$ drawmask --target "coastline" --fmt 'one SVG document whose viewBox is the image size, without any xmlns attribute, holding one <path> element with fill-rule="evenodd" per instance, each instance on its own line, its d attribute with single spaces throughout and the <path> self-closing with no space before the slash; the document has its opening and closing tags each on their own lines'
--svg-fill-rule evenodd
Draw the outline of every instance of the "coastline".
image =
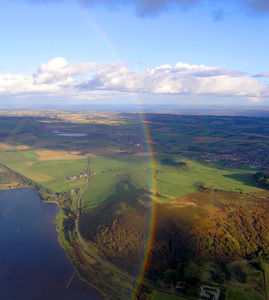
<svg viewBox="0 0 269 300">
<path fill-rule="evenodd" d="M 2 191 L 13 190 L 23 188 L 27 188 L 32 189 L 38 191 L 36 189 L 26 185 L 24 186 L 16 186 L 8 188 L 2 187 L 0 185 L 0 190 Z"/>
<path fill-rule="evenodd" d="M 52 202 L 49 203 L 55 203 L 57 204 L 59 208 L 59 212 L 57 213 L 55 221 L 56 225 L 56 230 L 58 234 L 58 240 L 59 244 L 63 249 L 68 259 L 73 266 L 77 276 L 80 280 L 86 283 L 97 291 L 103 296 L 107 299 L 107 295 L 99 288 L 95 285 L 90 282 L 85 278 L 82 276 L 75 262 L 74 261 L 75 257 L 73 256 L 72 255 L 68 249 L 67 245 L 64 244 L 67 243 L 68 243 L 69 247 L 72 247 L 73 249 L 73 244 L 65 239 L 64 234 L 60 227 L 61 225 L 62 224 L 60 219 L 59 218 L 61 214 L 63 214 L 59 205 L 59 203 L 50 201 Z M 62 239 L 63 237 L 63 241 Z"/>
</svg>

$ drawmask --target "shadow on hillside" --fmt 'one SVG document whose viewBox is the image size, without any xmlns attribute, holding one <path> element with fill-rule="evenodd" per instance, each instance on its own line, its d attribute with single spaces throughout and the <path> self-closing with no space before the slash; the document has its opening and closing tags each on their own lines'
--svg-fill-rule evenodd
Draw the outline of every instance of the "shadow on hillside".
<svg viewBox="0 0 269 300">
<path fill-rule="evenodd" d="M 99 203 L 98 206 L 86 211 L 80 217 L 80 221 L 84 231 L 85 237 L 91 237 L 96 234 L 99 225 L 108 225 L 112 223 L 116 219 L 135 212 L 144 208 L 151 206 L 152 201 L 151 194 L 148 190 L 144 189 L 139 189 L 134 186 L 127 181 L 123 181 L 116 184 L 115 193 L 108 196 L 104 201 Z M 128 183 L 128 188 L 126 189 L 123 187 Z"/>
<path fill-rule="evenodd" d="M 223 175 L 223 176 L 234 180 L 239 182 L 244 185 L 256 187 L 259 187 L 257 183 L 255 182 L 253 178 L 253 174 L 226 174 L 228 175 Z"/>
</svg>

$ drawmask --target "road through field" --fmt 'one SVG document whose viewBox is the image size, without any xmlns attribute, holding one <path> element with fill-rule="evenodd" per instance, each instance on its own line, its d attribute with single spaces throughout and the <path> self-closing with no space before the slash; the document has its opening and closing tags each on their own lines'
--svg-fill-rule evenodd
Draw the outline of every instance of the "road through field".
<svg viewBox="0 0 269 300">
<path fill-rule="evenodd" d="M 88 158 L 88 163 L 87 178 L 86 183 L 78 200 L 77 201 L 77 207 L 79 211 L 79 213 L 81 213 L 82 203 L 82 199 L 85 192 L 89 184 L 90 178 L 90 158 Z M 79 229 L 78 232 L 79 234 Z"/>
</svg>

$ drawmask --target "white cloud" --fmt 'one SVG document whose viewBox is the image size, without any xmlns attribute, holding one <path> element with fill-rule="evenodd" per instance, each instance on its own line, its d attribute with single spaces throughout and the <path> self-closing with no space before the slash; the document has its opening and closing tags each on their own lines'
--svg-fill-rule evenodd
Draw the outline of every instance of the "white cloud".
<svg viewBox="0 0 269 300">
<path fill-rule="evenodd" d="M 198 95 L 207 94 L 211 94 L 221 96 L 242 96 L 257 97 L 269 95 L 269 86 L 253 78 L 245 76 L 244 72 L 240 72 L 229 69 L 215 68 L 202 65 L 190 65 L 180 62 L 173 67 L 169 65 L 162 65 L 142 72 L 132 71 L 121 65 L 111 65 L 99 71 L 87 84 L 83 83 L 83 89 L 96 89 L 126 91 L 132 91 L 142 93 L 158 93 L 187 94 L 194 94 Z"/>
<path fill-rule="evenodd" d="M 201 96 L 205 95 L 237 97 L 248 97 L 252 99 L 260 98 L 269 96 L 269 85 L 249 76 L 242 72 L 229 69 L 218 68 L 202 65 L 191 65 L 180 62 L 173 66 L 167 65 L 163 65 L 140 72 L 128 69 L 123 63 L 119 64 L 98 64 L 94 62 L 82 63 L 69 63 L 65 59 L 58 57 L 46 63 L 41 64 L 36 72 L 31 76 L 25 76 L 18 74 L 0 74 L 0 94 L 4 95 L 25 93 L 42 92 L 50 93 L 50 95 L 69 95 L 75 98 L 84 97 L 87 93 L 87 98 L 91 99 L 102 94 L 106 97 L 113 96 L 118 93 L 127 93 L 131 92 L 157 94 L 192 95 Z"/>
<path fill-rule="evenodd" d="M 34 84 L 34 80 L 32 76 L 25 76 L 18 74 L 0 74 L 0 94 L 14 94 L 21 93 L 42 92 L 55 92 L 60 89 L 57 85 L 51 84 L 50 86 L 42 85 L 38 85 Z"/>
<path fill-rule="evenodd" d="M 92 62 L 88 63 L 80 63 L 74 64 L 68 63 L 64 58 L 58 57 L 51 60 L 47 63 L 41 64 L 38 70 L 33 76 L 36 84 L 41 84 L 45 83 L 46 84 L 55 82 L 60 81 L 65 82 L 65 81 L 69 82 L 73 80 L 73 77 L 79 77 L 84 76 L 92 71 L 95 71 L 97 67 L 97 64 Z"/>
</svg>

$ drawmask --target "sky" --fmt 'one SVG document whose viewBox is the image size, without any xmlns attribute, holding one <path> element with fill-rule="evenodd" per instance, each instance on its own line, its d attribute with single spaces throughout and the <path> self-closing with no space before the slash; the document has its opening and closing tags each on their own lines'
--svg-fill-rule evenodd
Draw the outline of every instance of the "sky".
<svg viewBox="0 0 269 300">
<path fill-rule="evenodd" d="M 0 0 L 0 108 L 11 107 L 64 107 L 74 106 L 111 107 L 128 106 L 176 108 L 184 106 L 192 107 L 215 106 L 269 106 L 269 0 L 261 0 L 97 0 Z"/>
</svg>

